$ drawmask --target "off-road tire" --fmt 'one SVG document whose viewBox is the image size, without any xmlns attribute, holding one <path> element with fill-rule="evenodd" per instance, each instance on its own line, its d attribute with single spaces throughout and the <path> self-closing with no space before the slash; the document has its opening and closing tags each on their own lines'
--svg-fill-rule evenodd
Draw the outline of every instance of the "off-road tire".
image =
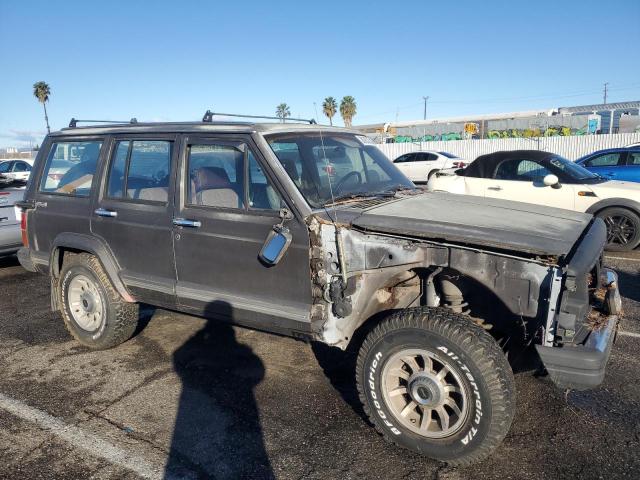
<svg viewBox="0 0 640 480">
<path fill-rule="evenodd" d="M 66 328 L 76 340 L 89 348 L 99 350 L 112 348 L 128 340 L 136 330 L 139 318 L 138 304 L 124 301 L 121 296 L 115 289 L 99 261 L 95 256 L 85 253 L 67 255 L 64 261 L 58 281 L 58 301 Z M 73 279 L 73 278 L 81 275 L 94 281 L 103 309 L 102 320 L 98 328 L 93 331 L 88 331 L 80 327 L 71 313 L 69 302 L 69 286 Z"/>
<path fill-rule="evenodd" d="M 607 243 L 604 250 L 613 251 L 630 251 L 635 249 L 640 243 L 640 216 L 631 210 L 621 207 L 609 207 L 611 208 L 606 208 L 596 214 L 597 217 L 602 218 L 607 226 L 607 238 L 609 238 L 609 232 L 610 226 L 607 222 L 606 218 L 625 216 L 635 229 L 635 233 L 626 244 Z"/>
<path fill-rule="evenodd" d="M 494 339 L 483 329 L 473 323 L 466 317 L 443 308 L 418 307 L 401 311 L 386 318 L 370 332 L 364 341 L 359 353 L 356 370 L 358 390 L 365 412 L 378 431 L 388 441 L 438 460 L 454 465 L 468 465 L 485 459 L 502 441 L 509 430 L 515 412 L 515 396 L 513 374 L 504 354 Z M 386 362 L 407 349 L 424 349 L 434 353 L 456 371 L 467 395 L 467 417 L 460 416 L 460 429 L 449 436 L 442 438 L 433 438 L 415 433 L 404 426 L 387 403 L 383 391 L 384 385 L 382 376 Z"/>
</svg>

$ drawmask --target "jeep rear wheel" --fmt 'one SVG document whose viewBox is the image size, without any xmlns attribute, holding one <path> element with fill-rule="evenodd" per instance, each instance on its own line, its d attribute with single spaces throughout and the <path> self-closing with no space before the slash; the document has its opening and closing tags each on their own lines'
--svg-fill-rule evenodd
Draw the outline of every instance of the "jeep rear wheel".
<svg viewBox="0 0 640 480">
<path fill-rule="evenodd" d="M 113 286 L 97 258 L 89 254 L 71 254 L 65 259 L 60 275 L 58 287 L 58 298 L 66 328 L 82 344 L 93 349 L 105 349 L 113 347 L 129 339 L 135 331 L 138 323 L 138 305 L 124 301 Z"/>
<path fill-rule="evenodd" d="M 508 432 L 515 411 L 515 398 L 512 371 L 503 353 L 493 338 L 483 329 L 474 324 L 466 317 L 441 308 L 416 308 L 403 311 L 389 317 L 378 325 L 366 338 L 360 350 L 357 366 L 358 390 L 366 412 L 378 431 L 389 441 L 439 460 L 455 465 L 465 465 L 484 459 L 498 446 Z"/>
</svg>

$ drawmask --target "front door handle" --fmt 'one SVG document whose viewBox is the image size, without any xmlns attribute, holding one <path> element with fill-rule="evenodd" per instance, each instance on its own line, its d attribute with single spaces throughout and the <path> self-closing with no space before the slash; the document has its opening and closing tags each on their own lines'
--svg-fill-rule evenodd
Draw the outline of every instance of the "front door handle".
<svg viewBox="0 0 640 480">
<path fill-rule="evenodd" d="M 112 210 L 108 210 L 103 208 L 98 208 L 93 212 L 97 215 L 103 217 L 108 217 L 113 218 L 117 217 L 117 212 Z"/>
<path fill-rule="evenodd" d="M 491 186 L 493 187 L 488 187 L 488 190 L 499 191 L 503 190 L 502 189 L 502 187 L 498 186 Z"/>
<path fill-rule="evenodd" d="M 200 221 L 185 219 L 186 218 L 174 218 L 173 221 L 173 225 L 182 227 L 197 228 L 201 227 L 201 225 L 202 225 Z"/>
</svg>

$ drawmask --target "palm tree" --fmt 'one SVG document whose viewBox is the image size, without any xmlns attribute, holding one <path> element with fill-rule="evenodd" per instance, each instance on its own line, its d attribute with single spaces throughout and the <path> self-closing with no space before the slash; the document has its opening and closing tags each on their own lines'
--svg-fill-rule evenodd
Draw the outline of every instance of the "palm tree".
<svg viewBox="0 0 640 480">
<path fill-rule="evenodd" d="M 350 127 L 352 126 L 352 118 L 356 115 L 357 107 L 355 100 L 352 96 L 346 96 L 342 98 L 340 105 L 340 113 L 343 119 L 345 126 Z"/>
<path fill-rule="evenodd" d="M 336 100 L 330 96 L 324 99 L 322 106 L 324 114 L 328 117 L 330 121 L 330 125 L 332 125 L 332 118 L 335 114 L 338 108 Z"/>
<path fill-rule="evenodd" d="M 289 106 L 285 103 L 282 103 L 277 106 L 276 113 L 276 115 L 280 120 L 283 124 L 285 121 L 285 119 L 291 115 Z"/>
<path fill-rule="evenodd" d="M 49 125 L 47 112 L 46 107 L 46 103 L 49 99 L 50 92 L 50 88 L 48 84 L 43 81 L 38 81 L 33 86 L 33 92 L 38 101 L 43 104 L 46 125 L 47 127 L 47 132 L 50 133 L 50 129 Z"/>
</svg>

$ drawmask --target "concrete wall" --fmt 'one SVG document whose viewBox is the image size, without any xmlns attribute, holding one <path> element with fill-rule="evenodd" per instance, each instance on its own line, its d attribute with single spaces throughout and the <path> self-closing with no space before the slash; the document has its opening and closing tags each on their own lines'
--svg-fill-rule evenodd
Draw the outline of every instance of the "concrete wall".
<svg viewBox="0 0 640 480">
<path fill-rule="evenodd" d="M 377 146 L 392 160 L 405 153 L 418 150 L 433 150 L 450 152 L 468 160 L 472 160 L 481 155 L 503 150 L 516 150 L 520 149 L 537 150 L 543 150 L 555 153 L 572 160 L 576 159 L 591 152 L 608 148 L 621 147 L 633 143 L 640 143 L 640 133 L 626 133 L 622 134 L 557 137 L 521 138 L 445 141 L 436 141 L 417 143 L 381 144 Z"/>
</svg>

